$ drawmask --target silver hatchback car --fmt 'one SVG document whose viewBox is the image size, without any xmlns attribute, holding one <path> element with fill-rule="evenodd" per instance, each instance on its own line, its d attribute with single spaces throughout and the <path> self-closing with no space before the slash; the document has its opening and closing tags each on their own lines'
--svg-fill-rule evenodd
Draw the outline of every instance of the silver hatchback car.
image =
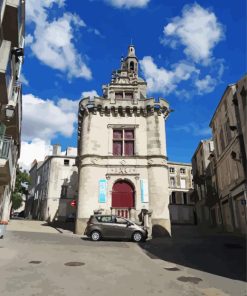
<svg viewBox="0 0 247 296">
<path fill-rule="evenodd" d="M 94 241 L 98 241 L 105 238 L 112 239 L 131 239 L 136 242 L 145 241 L 148 234 L 147 230 L 143 227 L 138 225 L 127 219 L 113 215 L 92 215 L 88 220 L 86 229 L 84 234 L 91 238 Z"/>
</svg>

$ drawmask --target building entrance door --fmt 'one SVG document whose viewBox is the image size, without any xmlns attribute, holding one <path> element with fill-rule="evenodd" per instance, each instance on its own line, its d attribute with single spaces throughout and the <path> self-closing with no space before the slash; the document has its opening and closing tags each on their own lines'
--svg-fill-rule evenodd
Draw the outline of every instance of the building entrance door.
<svg viewBox="0 0 247 296">
<path fill-rule="evenodd" d="M 135 205 L 134 194 L 134 190 L 133 186 L 129 183 L 125 181 L 118 181 L 113 185 L 112 192 L 112 209 L 114 210 L 114 214 L 115 214 L 122 217 L 129 218 L 129 212 L 132 207 L 133 209 Z"/>
</svg>

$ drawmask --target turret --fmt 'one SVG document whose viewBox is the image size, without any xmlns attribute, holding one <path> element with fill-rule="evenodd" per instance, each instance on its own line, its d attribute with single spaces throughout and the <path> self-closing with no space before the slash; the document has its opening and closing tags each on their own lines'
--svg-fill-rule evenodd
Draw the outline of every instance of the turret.
<svg viewBox="0 0 247 296">
<path fill-rule="evenodd" d="M 134 45 L 129 45 L 128 49 L 128 53 L 127 57 L 123 60 L 122 61 L 122 65 L 121 69 L 124 70 L 126 70 L 131 73 L 136 73 L 134 74 L 138 75 L 138 60 L 135 54 L 135 49 Z"/>
</svg>

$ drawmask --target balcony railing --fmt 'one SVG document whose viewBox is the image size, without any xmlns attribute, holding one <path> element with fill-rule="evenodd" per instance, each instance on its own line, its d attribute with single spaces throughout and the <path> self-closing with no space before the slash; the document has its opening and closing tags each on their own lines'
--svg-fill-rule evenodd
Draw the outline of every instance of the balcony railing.
<svg viewBox="0 0 247 296">
<path fill-rule="evenodd" d="M 10 168 L 12 169 L 13 165 L 15 164 L 17 152 L 17 148 L 14 144 L 14 140 L 11 138 L 3 137 L 5 138 L 0 138 L 0 158 L 5 159 L 9 161 Z"/>
</svg>

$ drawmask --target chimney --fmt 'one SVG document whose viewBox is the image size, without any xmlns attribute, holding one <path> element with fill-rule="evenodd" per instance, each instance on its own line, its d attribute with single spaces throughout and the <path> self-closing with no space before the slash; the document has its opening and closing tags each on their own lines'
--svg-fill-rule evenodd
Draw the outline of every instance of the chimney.
<svg viewBox="0 0 247 296">
<path fill-rule="evenodd" d="M 77 156 L 77 148 L 73 147 L 68 147 L 66 151 L 66 156 Z"/>
<path fill-rule="evenodd" d="M 54 144 L 53 147 L 53 153 L 51 154 L 56 155 L 60 155 L 61 153 L 61 145 L 59 144 Z"/>
</svg>

